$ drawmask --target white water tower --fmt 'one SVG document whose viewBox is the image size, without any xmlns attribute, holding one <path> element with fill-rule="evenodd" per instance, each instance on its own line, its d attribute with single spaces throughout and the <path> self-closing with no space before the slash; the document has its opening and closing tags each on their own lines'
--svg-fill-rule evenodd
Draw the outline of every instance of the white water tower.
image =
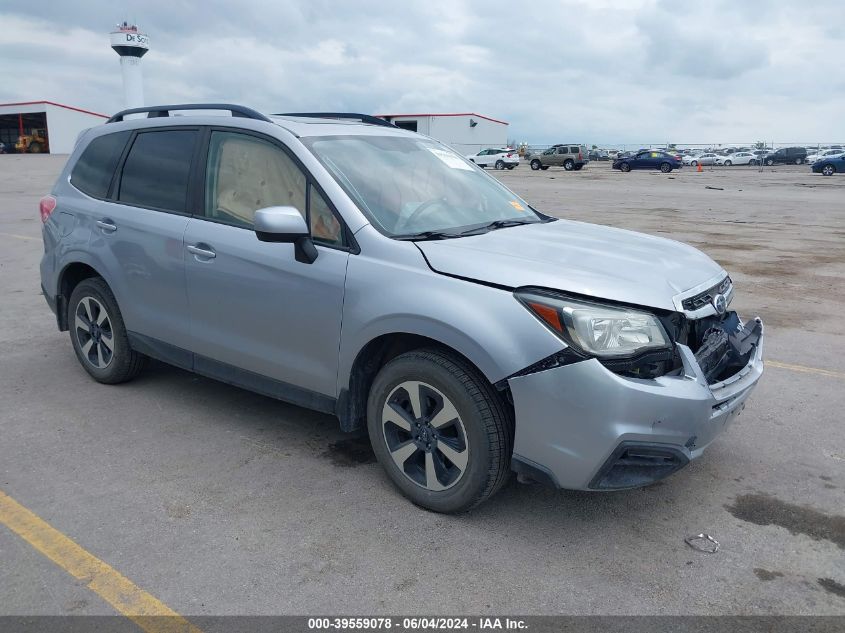
<svg viewBox="0 0 845 633">
<path fill-rule="evenodd" d="M 149 40 L 148 36 L 139 32 L 137 26 L 124 21 L 110 36 L 111 46 L 120 57 L 124 92 L 125 108 L 132 108 L 144 106 L 143 85 L 143 79 L 141 69 L 141 59 L 149 49 Z"/>
</svg>

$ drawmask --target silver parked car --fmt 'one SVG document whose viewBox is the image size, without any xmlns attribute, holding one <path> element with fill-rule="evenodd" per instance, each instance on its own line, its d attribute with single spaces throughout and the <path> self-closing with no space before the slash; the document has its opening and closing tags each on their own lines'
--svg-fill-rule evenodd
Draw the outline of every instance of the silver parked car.
<svg viewBox="0 0 845 633">
<path fill-rule="evenodd" d="M 126 111 L 82 135 L 52 191 L 40 204 L 45 252 L 41 264 L 42 291 L 83 367 L 99 383 L 121 383 L 138 374 L 148 357 L 286 401 L 336 415 L 345 431 L 367 428 L 375 454 L 393 483 L 416 504 L 441 512 L 463 511 L 488 498 L 504 484 L 510 471 L 566 489 L 609 490 L 641 486 L 666 477 L 699 455 L 740 411 L 763 371 L 761 320 L 742 321 L 729 307 L 734 291 L 728 273 L 698 249 L 673 241 L 629 231 L 548 217 L 443 144 L 368 116 L 338 113 L 267 116 L 235 104 L 157 106 Z M 201 114 L 201 109 L 230 110 L 232 117 Z M 140 112 L 148 118 L 124 120 L 126 114 Z"/>
</svg>

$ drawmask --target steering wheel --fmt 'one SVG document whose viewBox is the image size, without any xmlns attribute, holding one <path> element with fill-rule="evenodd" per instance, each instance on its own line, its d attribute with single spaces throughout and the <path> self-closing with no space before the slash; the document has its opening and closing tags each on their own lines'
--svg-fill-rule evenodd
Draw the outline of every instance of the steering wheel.
<svg viewBox="0 0 845 633">
<path fill-rule="evenodd" d="M 449 204 L 445 197 L 439 197 L 428 200 L 422 203 L 404 220 L 403 225 L 406 226 L 412 226 L 413 221 L 437 204 L 442 204 L 449 205 Z"/>
</svg>

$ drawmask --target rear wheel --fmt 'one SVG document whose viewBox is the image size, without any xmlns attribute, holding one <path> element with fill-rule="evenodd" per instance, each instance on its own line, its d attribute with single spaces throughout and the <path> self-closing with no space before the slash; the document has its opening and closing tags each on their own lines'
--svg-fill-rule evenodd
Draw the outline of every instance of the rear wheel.
<svg viewBox="0 0 845 633">
<path fill-rule="evenodd" d="M 774 160 L 772 159 L 766 159 L 765 163 L 767 166 L 771 166 L 774 165 Z"/>
<path fill-rule="evenodd" d="M 544 165 L 540 167 L 542 168 L 540 169 L 544 170 L 548 170 L 550 166 Z"/>
<path fill-rule="evenodd" d="M 694 160 L 690 162 L 691 167 L 692 166 L 696 166 L 698 165 L 698 161 Z"/>
<path fill-rule="evenodd" d="M 504 169 L 505 164 L 504 164 L 503 160 L 500 159 L 495 162 L 495 168 L 496 170 L 500 170 Z"/>
<path fill-rule="evenodd" d="M 368 431 L 376 456 L 390 479 L 413 503 L 438 512 L 459 512 L 467 510 L 493 495 L 507 480 L 513 433 L 511 417 L 497 393 L 481 374 L 464 360 L 436 350 L 417 350 L 400 355 L 384 366 L 376 377 L 368 398 Z"/>
<path fill-rule="evenodd" d="M 797 165 L 799 165 L 803 163 L 803 159 L 799 157 L 795 159 L 794 163 Z"/>
<path fill-rule="evenodd" d="M 563 166 L 565 170 L 570 171 L 574 169 L 574 162 L 572 159 L 568 159 L 564 162 Z"/>
<path fill-rule="evenodd" d="M 32 153 L 41 153 L 43 148 L 41 144 L 37 142 L 34 142 L 30 144 L 29 148 L 29 152 Z"/>
<path fill-rule="evenodd" d="M 630 164 L 627 162 L 622 162 L 620 165 L 620 171 L 628 173 L 631 169 Z"/>
<path fill-rule="evenodd" d="M 539 170 L 542 166 L 539 160 L 535 159 L 530 162 L 530 166 L 532 170 Z"/>
<path fill-rule="evenodd" d="M 512 170 L 517 166 L 515 165 L 508 165 L 508 169 L 511 170 Z"/>
<path fill-rule="evenodd" d="M 660 171 L 664 173 L 668 173 L 672 171 L 672 166 L 667 162 L 662 162 L 660 166 Z"/>
<path fill-rule="evenodd" d="M 733 163 L 729 160 L 726 160 L 724 163 L 725 166 L 731 166 L 732 164 Z"/>
<path fill-rule="evenodd" d="M 579 171 L 577 170 L 581 170 L 583 168 L 584 164 L 583 163 L 581 164 L 577 164 L 574 166 L 574 170 Z"/>
<path fill-rule="evenodd" d="M 831 176 L 835 174 L 836 170 L 835 166 L 831 164 L 827 164 L 822 167 L 821 173 L 825 176 Z"/>
<path fill-rule="evenodd" d="M 108 384 L 114 384 L 128 381 L 137 375 L 144 366 L 146 357 L 131 349 L 121 314 L 111 290 L 104 280 L 98 277 L 82 280 L 75 288 L 68 303 L 68 323 L 72 346 L 81 365 L 96 381 Z"/>
</svg>

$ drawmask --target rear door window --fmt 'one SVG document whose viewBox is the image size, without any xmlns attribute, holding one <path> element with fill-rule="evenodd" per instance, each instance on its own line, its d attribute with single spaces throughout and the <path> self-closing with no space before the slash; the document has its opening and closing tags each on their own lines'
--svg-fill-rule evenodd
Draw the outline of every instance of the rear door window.
<svg viewBox="0 0 845 633">
<path fill-rule="evenodd" d="M 182 213 L 186 212 L 189 177 L 195 144 L 198 134 L 197 130 L 165 130 L 161 131 L 143 132 L 138 134 L 133 143 L 123 167 L 117 200 L 127 204 Z"/>
<path fill-rule="evenodd" d="M 131 134 L 130 130 L 100 136 L 92 140 L 83 152 L 71 172 L 70 181 L 76 188 L 90 196 L 97 198 L 105 198 L 107 194 L 114 173 L 123 150 Z"/>
</svg>

